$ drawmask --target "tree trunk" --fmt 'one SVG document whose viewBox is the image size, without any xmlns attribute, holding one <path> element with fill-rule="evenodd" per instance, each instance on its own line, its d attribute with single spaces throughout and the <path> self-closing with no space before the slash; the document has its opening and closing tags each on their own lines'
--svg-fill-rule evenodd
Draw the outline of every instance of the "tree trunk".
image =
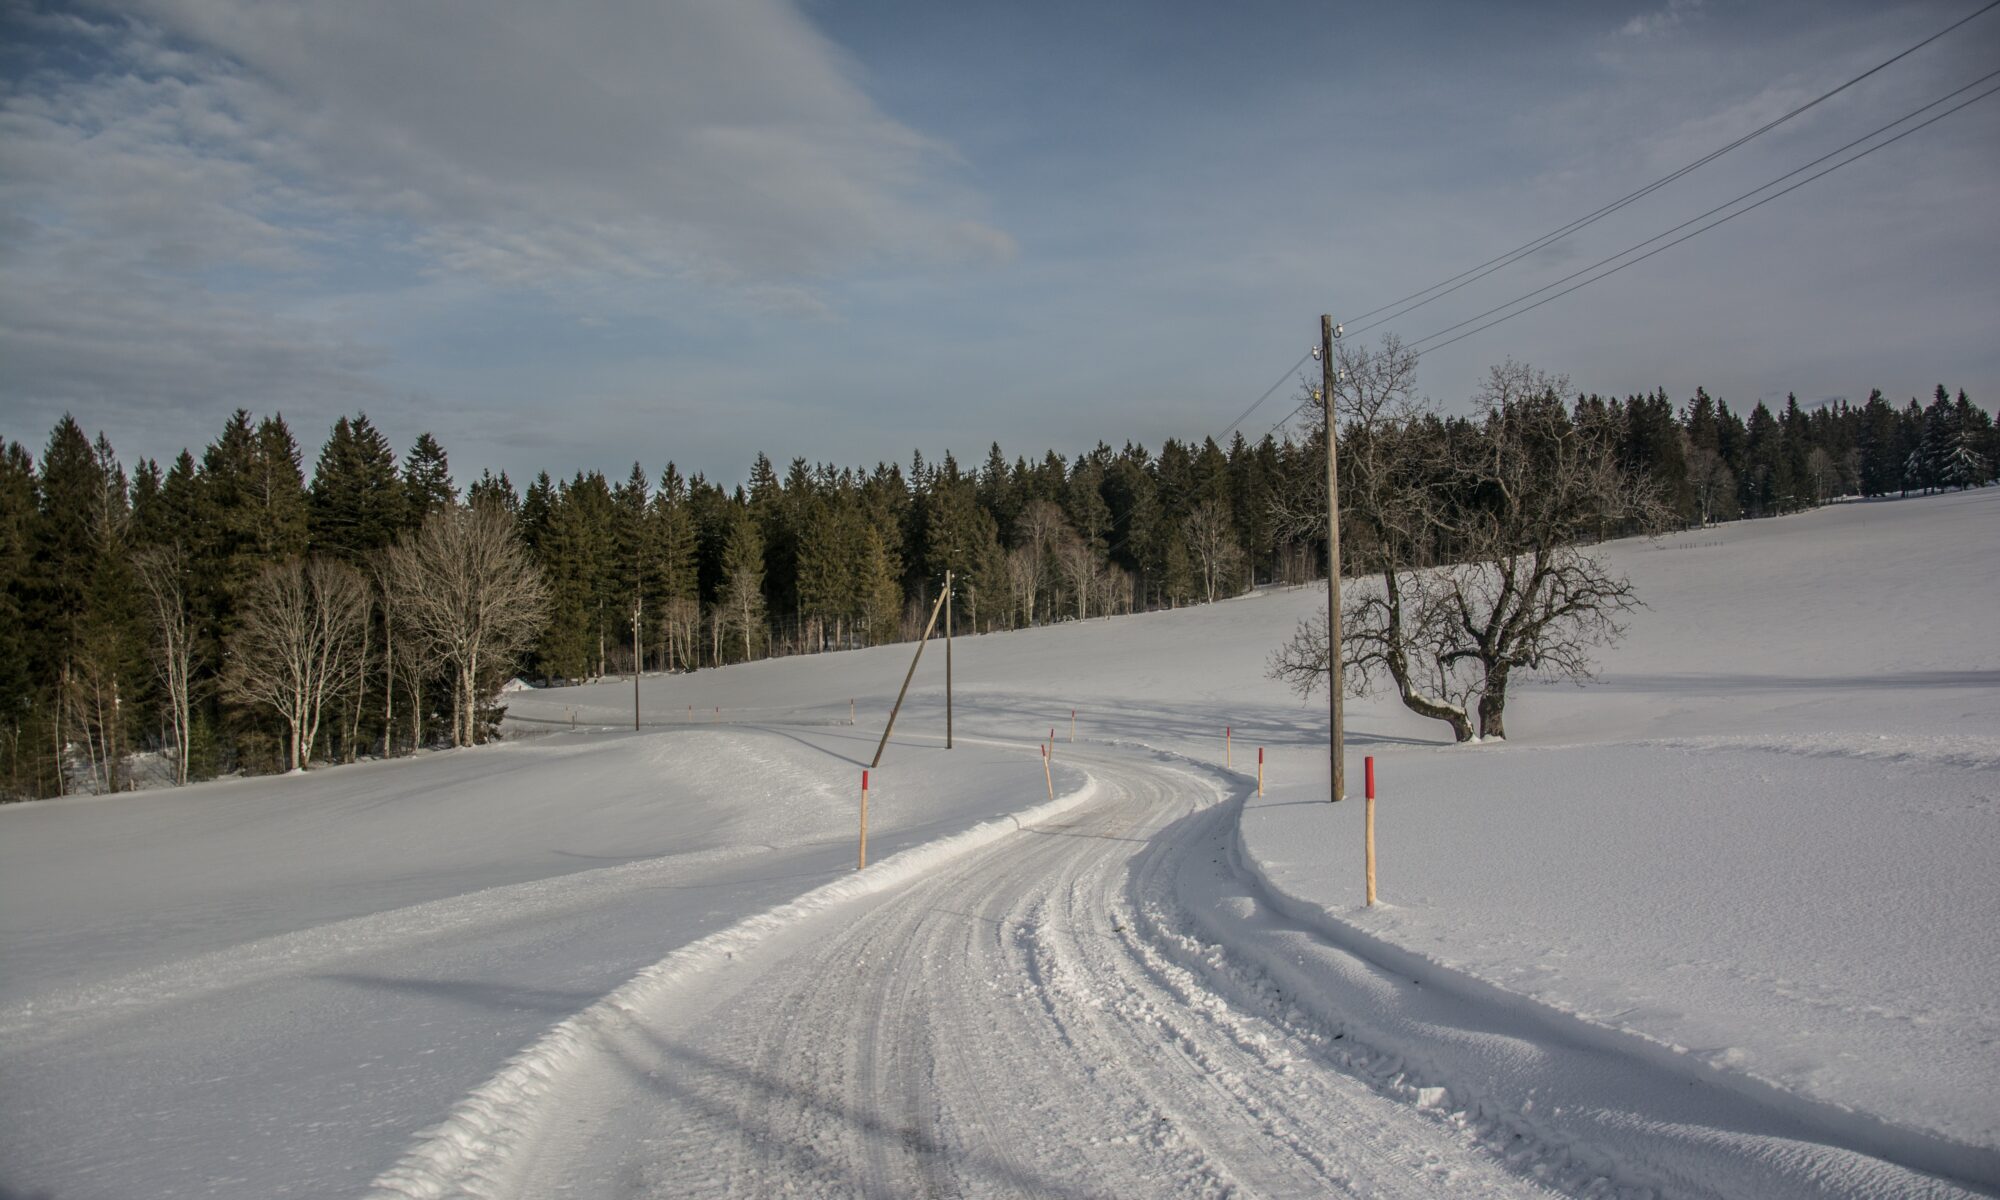
<svg viewBox="0 0 2000 1200">
<path fill-rule="evenodd" d="M 1504 712 L 1510 665 L 1503 662 L 1487 667 L 1485 685 L 1478 707 L 1481 739 L 1505 739 Z"/>
<path fill-rule="evenodd" d="M 1418 715 L 1446 722 L 1452 730 L 1455 742 L 1463 743 L 1472 740 L 1473 730 L 1469 719 L 1462 707 L 1437 701 L 1424 695 L 1415 687 L 1410 675 L 1403 638 L 1402 595 L 1396 572 L 1386 569 L 1383 573 L 1387 614 L 1387 641 L 1390 647 L 1384 656 L 1384 662 L 1404 706 Z"/>
<path fill-rule="evenodd" d="M 385 725 L 383 737 L 383 754 L 385 758 L 393 757 L 394 718 L 393 713 L 394 681 L 393 626 L 388 612 L 385 607 Z"/>
</svg>

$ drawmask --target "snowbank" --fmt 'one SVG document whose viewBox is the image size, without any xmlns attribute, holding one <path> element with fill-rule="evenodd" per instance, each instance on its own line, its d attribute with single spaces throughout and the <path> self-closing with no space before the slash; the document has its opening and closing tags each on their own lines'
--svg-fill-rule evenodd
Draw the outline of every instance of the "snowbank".
<svg viewBox="0 0 2000 1200">
<path fill-rule="evenodd" d="M 1527 1006 L 1583 1035 L 1780 1105 L 1841 1143 L 1963 1179 L 2000 1183 L 2000 998 L 2000 967 L 1991 951 L 2000 891 L 2000 644 L 1983 609 L 2000 590 L 2000 492 L 1836 509 L 1703 532 L 1697 551 L 1625 543 L 1607 550 L 1649 603 L 1592 690 L 1535 689 L 1510 708 L 1511 745 L 1449 748 L 1364 743 L 1378 759 L 1381 905 L 1360 904 L 1361 804 L 1326 805 L 1326 768 L 1294 751 L 1280 752 L 1272 772 L 1282 783 L 1247 804 L 1239 830 L 1244 865 L 1285 911 L 1367 958 L 1432 982 Z"/>
</svg>

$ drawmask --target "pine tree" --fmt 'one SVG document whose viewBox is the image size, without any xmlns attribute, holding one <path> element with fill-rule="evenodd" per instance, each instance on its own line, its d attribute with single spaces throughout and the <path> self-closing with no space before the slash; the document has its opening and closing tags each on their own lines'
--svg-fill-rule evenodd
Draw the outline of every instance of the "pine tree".
<svg viewBox="0 0 2000 1200">
<path fill-rule="evenodd" d="M 404 528 L 417 529 L 429 514 L 457 503 L 458 493 L 450 472 L 446 451 L 427 430 L 420 434 L 403 463 Z"/>
<path fill-rule="evenodd" d="M 393 449 L 363 412 L 351 420 L 343 416 L 336 422 L 319 456 L 309 495 L 309 527 L 314 548 L 355 563 L 388 545 L 406 522 L 407 507 Z"/>
<path fill-rule="evenodd" d="M 648 520 L 648 604 L 658 611 L 667 631 L 668 666 L 693 667 L 698 660 L 699 593 L 698 588 L 695 529 L 689 505 L 689 488 L 673 462 L 669 462 L 653 495 Z"/>
<path fill-rule="evenodd" d="M 1790 479 L 1781 441 L 1782 434 L 1775 418 L 1763 403 L 1759 401 L 1753 409 L 1747 425 L 1746 456 L 1749 471 L 1740 477 L 1740 501 L 1745 511 L 1753 516 L 1769 516 L 1781 511 L 1781 499 L 1788 494 Z"/>
<path fill-rule="evenodd" d="M 522 500 L 504 469 L 496 478 L 489 469 L 483 469 L 480 477 L 466 490 L 466 503 L 468 507 L 475 508 L 486 506 L 496 507 L 512 516 L 519 517 Z"/>
<path fill-rule="evenodd" d="M 1901 490 L 1906 452 L 1901 446 L 1900 427 L 1895 410 L 1889 405 L 1879 389 L 1873 389 L 1859 413 L 1856 438 L 1859 457 L 1858 467 L 1860 491 L 1863 496 L 1881 496 Z"/>
<path fill-rule="evenodd" d="M 52 788 L 53 739 L 49 733 L 44 689 L 37 686 L 37 641 L 27 622 L 34 607 L 31 567 L 39 508 L 39 485 L 32 456 L 18 443 L 0 441 L 0 798 L 37 796 Z"/>
<path fill-rule="evenodd" d="M 723 568 L 725 580 L 719 601 L 724 627 L 740 644 L 744 661 L 753 660 L 765 634 L 764 549 L 756 520 L 746 508 L 738 507 L 725 544 Z"/>
<path fill-rule="evenodd" d="M 648 516 L 651 483 L 641 464 L 635 461 L 627 479 L 612 492 L 612 542 L 614 578 L 610 583 L 623 619 L 620 629 L 620 641 L 628 643 L 636 669 L 642 668 L 644 650 L 650 631 L 657 628 L 660 615 L 656 606 L 644 604 L 650 554 Z M 630 644 L 633 635 L 631 618 L 636 606 L 641 618 L 640 643 Z"/>
<path fill-rule="evenodd" d="M 138 677 L 134 587 L 129 570 L 129 502 L 126 480 L 108 443 L 101 435 L 93 446 L 72 418 L 65 416 L 53 432 L 42 462 L 33 567 L 33 600 L 27 624 L 41 633 L 42 688 L 50 690 L 54 742 L 80 748 L 91 791 L 122 791 L 133 690 Z M 67 791 L 67 779 L 56 778 L 55 790 Z"/>
<path fill-rule="evenodd" d="M 880 529 L 870 523 L 861 527 L 861 559 L 857 581 L 863 598 L 861 618 L 868 640 L 878 644 L 894 640 L 897 635 L 903 607 L 902 568 Z"/>
</svg>

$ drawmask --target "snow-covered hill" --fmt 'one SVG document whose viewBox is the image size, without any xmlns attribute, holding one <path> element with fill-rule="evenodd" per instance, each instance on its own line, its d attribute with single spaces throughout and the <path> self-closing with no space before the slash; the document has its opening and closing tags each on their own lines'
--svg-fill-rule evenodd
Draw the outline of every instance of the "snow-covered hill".
<svg viewBox="0 0 2000 1200">
<path fill-rule="evenodd" d="M 1359 907 L 1359 803 L 1325 805 L 1324 710 L 1264 678 L 1267 655 L 1324 593 L 1274 590 L 1200 608 L 955 640 L 955 750 L 943 749 L 943 647 L 930 648 L 870 794 L 871 862 L 1064 796 L 1094 837 L 993 843 L 994 828 L 896 866 L 851 896 L 858 787 L 911 648 L 891 647 L 642 680 L 643 731 L 631 731 L 631 681 L 508 695 L 516 740 L 505 746 L 168 792 L 0 808 L 0 1196 L 361 1194 L 374 1181 L 415 1194 L 564 1184 L 514 1157 L 534 1127 L 548 1157 L 603 1166 L 578 1194 L 728 1192 L 753 1179 L 811 1187 L 1114 1188 L 1178 1170 L 1166 1191 L 1319 1189 L 1342 1177 L 1397 1195 L 1404 1175 L 1355 1174 L 1349 1148 L 1315 1142 L 1343 1076 L 1391 1102 L 1365 1135 L 1476 1189 L 1612 1186 L 1742 1195 L 1742 1180 L 1805 1179 L 1848 1192 L 1949 1189 L 1924 1173 L 2000 1184 L 2000 1011 L 1992 933 L 2000 906 L 2000 639 L 1986 610 L 2000 589 L 2000 491 L 1858 505 L 1604 549 L 1648 602 L 1590 689 L 1525 685 L 1509 708 L 1510 745 L 1443 747 L 1440 727 L 1373 699 L 1350 705 L 1350 751 L 1379 759 L 1382 906 Z M 994 1028 L 1030 1039 L 1032 1011 L 1070 1031 L 1071 1049 L 1143 1047 L 1147 1028 L 1195 1065 L 1077 1085 L 1070 1138 L 1056 1067 L 1016 1076 L 1004 1058 L 882 1062 L 878 1086 L 939 1092 L 893 1130 L 805 1110 L 770 1109 L 776 1125 L 827 1150 L 694 1179 L 667 1148 L 607 1142 L 650 1102 L 620 1092 L 616 1039 L 647 1033 L 702 1050 L 708 1100 L 767 1106 L 723 1052 L 778 1054 L 755 1013 L 706 1019 L 849 927 L 863 957 L 922 941 L 904 992 L 828 992 L 807 1027 L 854 1044 L 935 1034 L 924 997 L 964 1018 L 989 1002 L 1028 1006 Z M 994 1130 L 1032 1108 L 1059 1122 L 1045 1142 L 990 1162 L 964 1106 L 972 1085 Z M 909 905 L 939 906 L 992 913 L 992 952 L 938 938 Z M 554 1094 L 606 1115 L 586 1130 L 543 1128 Z M 974 993 L 945 984 L 958 953 L 1003 976 Z M 1268 1146 L 1219 1114 L 1268 1107 Z M 917 1026 L 839 1025 L 850 1001 Z M 1120 952 L 1066 929 L 1095 910 Z M 1631 1069 L 1572 1068 L 1569 1046 Z M 1642 1081 L 1636 1093 L 1590 1093 L 1600 1077 Z M 1269 757 L 1267 795 L 1252 795 L 1256 747 Z M 1045 780 L 1038 743 L 1054 730 L 1054 772 Z M 822 1064 L 853 1089 L 858 1059 Z M 1703 1179 L 1703 1154 L 1736 1165 Z"/>
</svg>

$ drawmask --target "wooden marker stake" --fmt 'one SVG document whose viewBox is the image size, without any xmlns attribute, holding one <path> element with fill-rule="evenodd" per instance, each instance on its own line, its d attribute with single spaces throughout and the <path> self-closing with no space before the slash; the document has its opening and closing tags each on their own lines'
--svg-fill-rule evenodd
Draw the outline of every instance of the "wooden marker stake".
<svg viewBox="0 0 2000 1200">
<path fill-rule="evenodd" d="M 866 863 L 867 823 L 867 809 L 869 772 L 864 768 L 862 775 L 860 810 L 860 832 L 857 870 L 865 869 Z"/>
<path fill-rule="evenodd" d="M 1264 748 L 1260 746 L 1258 750 L 1258 769 L 1257 773 L 1258 795 L 1261 799 L 1264 794 Z"/>
<path fill-rule="evenodd" d="M 1366 905 L 1373 906 L 1376 901 L 1375 807 L 1375 781 L 1373 756 L 1367 756 L 1365 760 L 1365 875 Z"/>
<path fill-rule="evenodd" d="M 855 702 L 851 697 L 850 702 L 850 727 L 856 723 L 855 708 Z"/>
<path fill-rule="evenodd" d="M 1074 745 L 1076 730 L 1076 709 L 1071 709 L 1071 718 L 1072 726 L 1070 734 L 1070 742 Z"/>
<path fill-rule="evenodd" d="M 1054 798 L 1052 778 L 1052 771 L 1048 746 L 1044 745 L 1042 749 L 1042 755 L 1044 759 L 1045 771 L 1045 778 L 1047 782 L 1049 798 L 1052 802 Z"/>
</svg>

